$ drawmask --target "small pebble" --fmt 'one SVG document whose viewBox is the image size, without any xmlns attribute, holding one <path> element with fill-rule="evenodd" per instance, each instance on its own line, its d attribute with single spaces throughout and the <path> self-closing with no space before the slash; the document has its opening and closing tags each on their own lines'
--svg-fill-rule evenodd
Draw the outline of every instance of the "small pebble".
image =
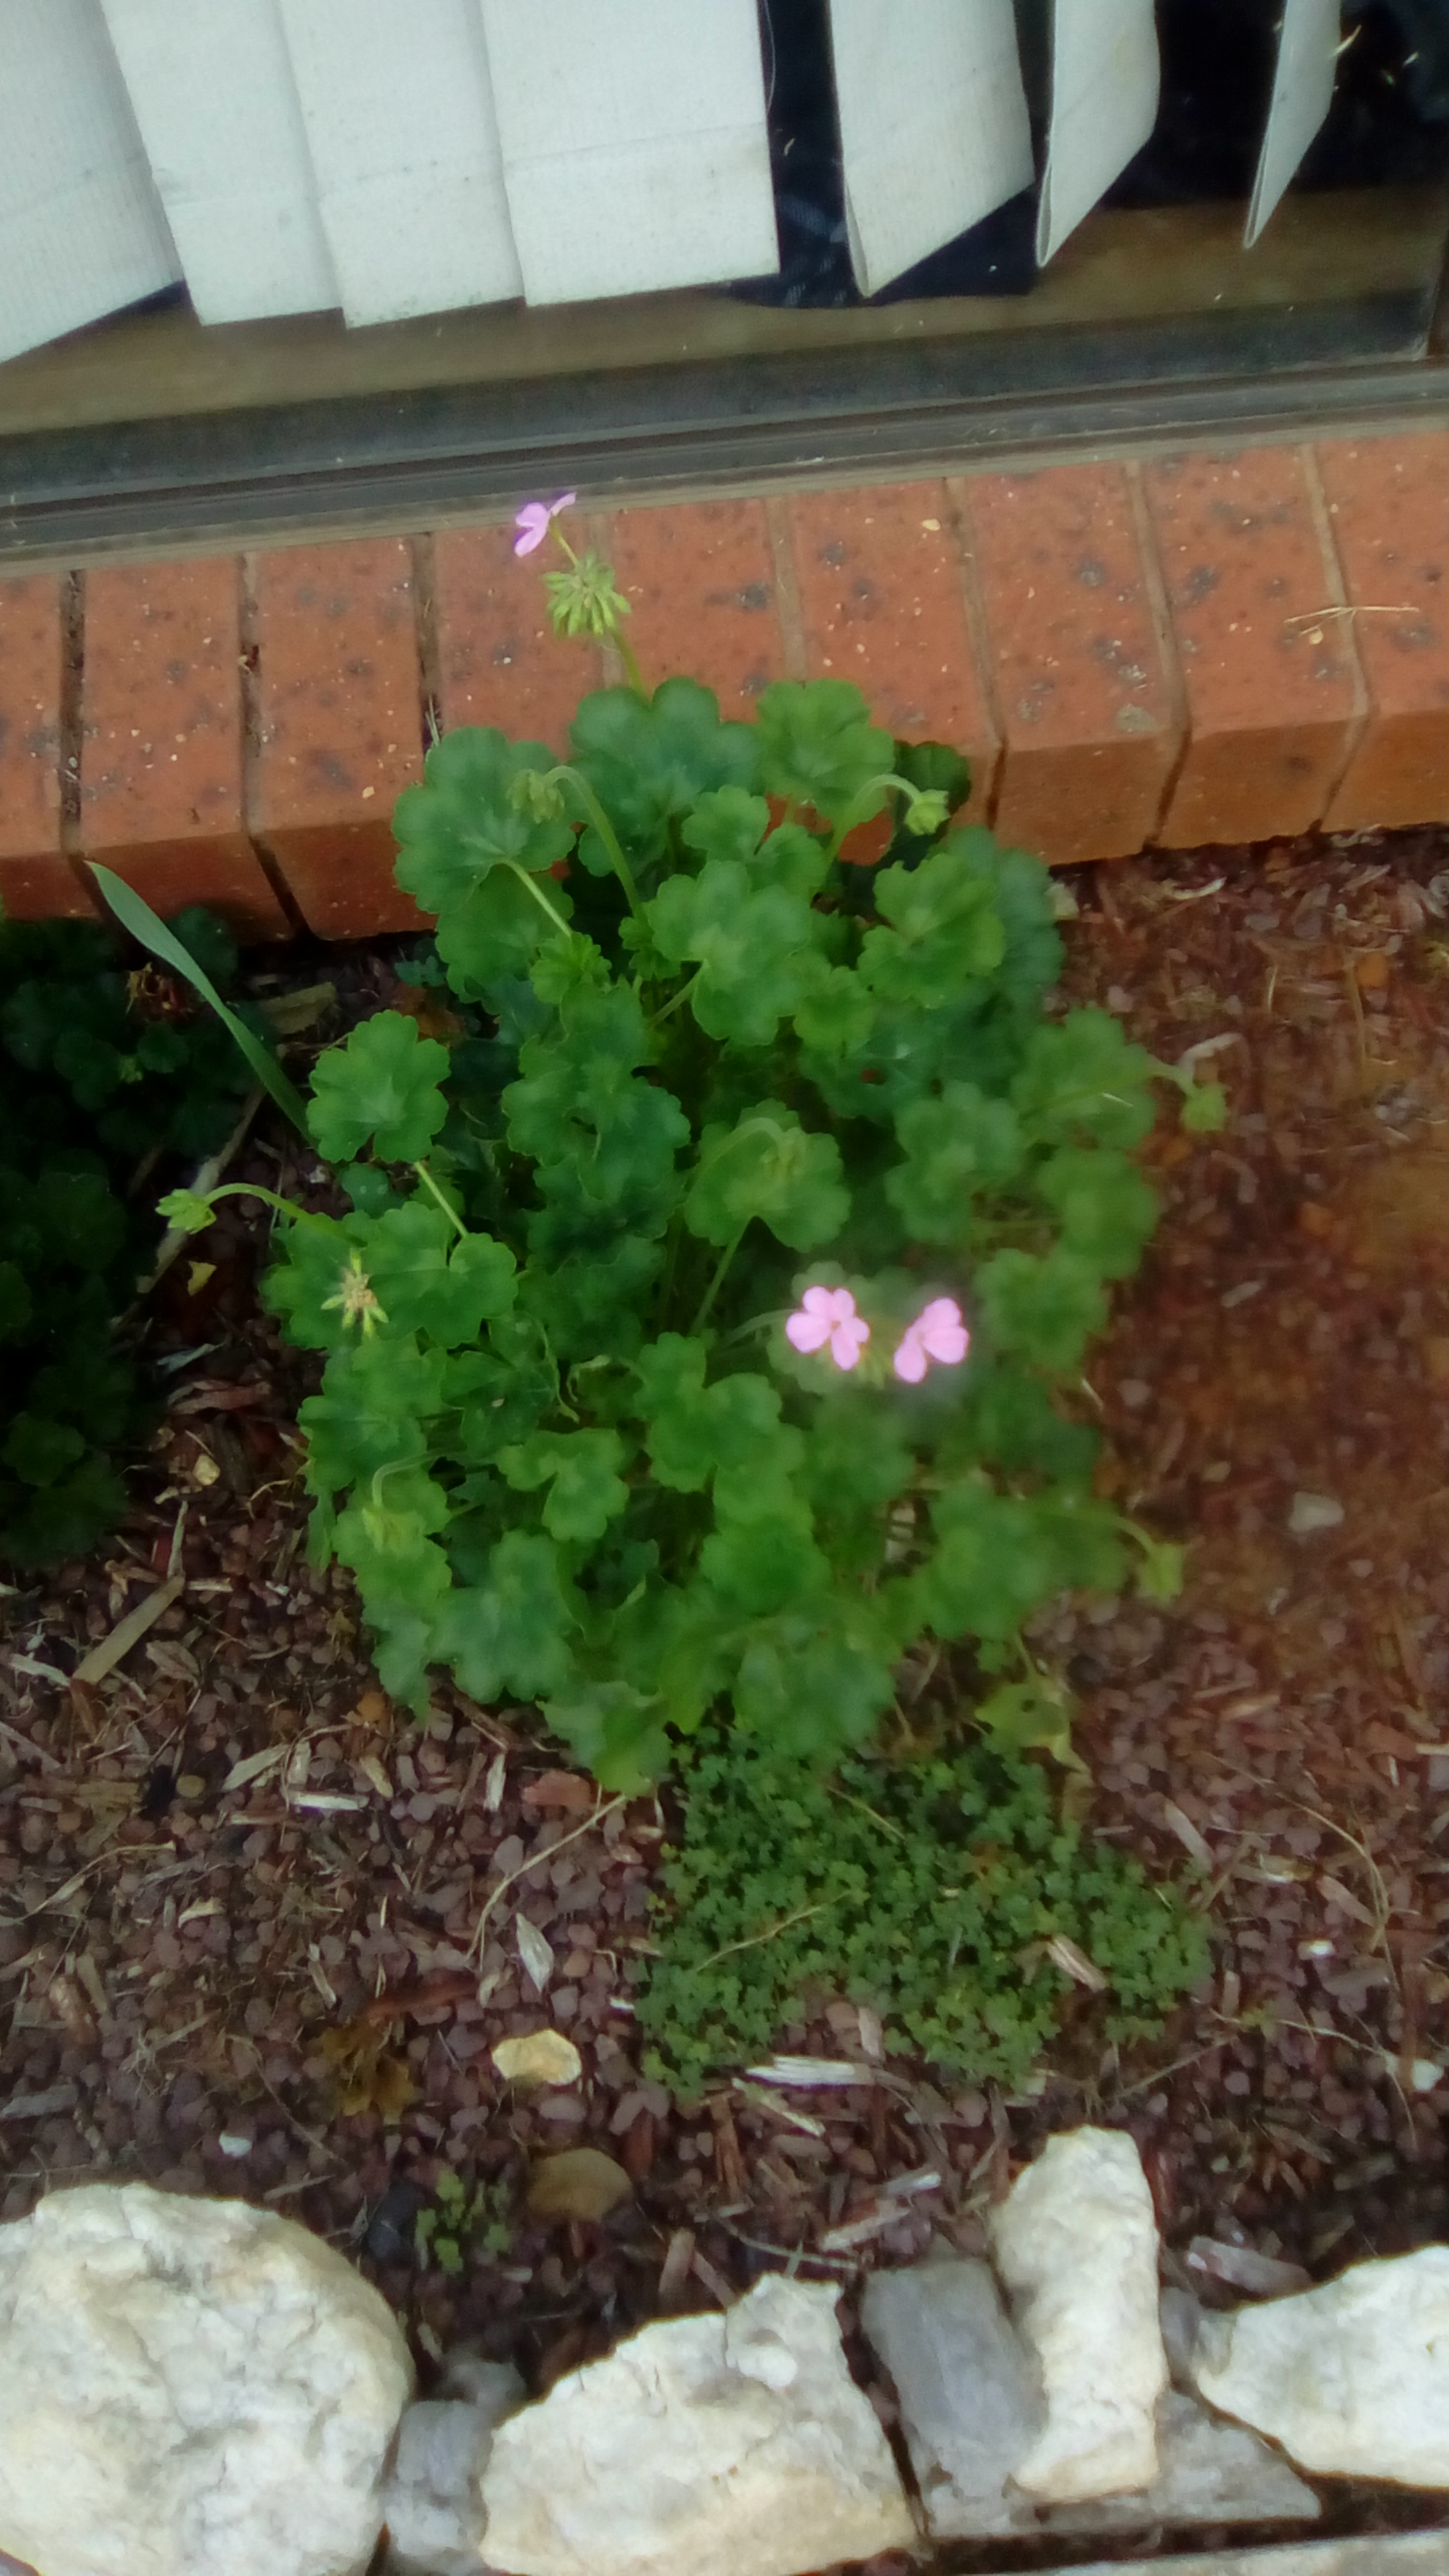
<svg viewBox="0 0 1449 2576">
<path fill-rule="evenodd" d="M 1311 1535 L 1340 1525 L 1345 1518 L 1344 1505 L 1334 1497 L 1299 1491 L 1293 1497 L 1288 1520 L 1289 1533 L 1296 1536 Z"/>
</svg>

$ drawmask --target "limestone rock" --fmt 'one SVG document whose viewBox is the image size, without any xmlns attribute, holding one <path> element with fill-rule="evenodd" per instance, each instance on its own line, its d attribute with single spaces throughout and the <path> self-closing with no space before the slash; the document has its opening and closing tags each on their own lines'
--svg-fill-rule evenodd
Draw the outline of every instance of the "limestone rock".
<svg viewBox="0 0 1449 2576">
<path fill-rule="evenodd" d="M 481 2403 L 447 2399 L 418 2402 L 406 2409 L 399 2430 L 396 2456 L 383 2493 L 383 2510 L 389 2533 L 388 2576 L 479 2576 L 485 2520 L 480 2483 L 498 2420 L 522 2401 L 523 2384 L 509 2366 L 475 2362 L 466 2374 L 480 2389 Z"/>
<path fill-rule="evenodd" d="M 1023 2172 L 993 2221 L 993 2244 L 999 2270 L 1013 2296 L 1015 2319 L 1039 2365 L 1047 2406 L 1045 2427 L 1014 2471 L 1018 2486 L 1040 2503 L 1066 2503 L 1147 2487 L 1159 2474 L 1153 2415 L 1168 2380 L 1158 2313 L 1157 2240 L 1151 2196 L 1134 2143 L 1126 2134 L 1085 2127 L 1050 2139 L 1037 2161 Z"/>
<path fill-rule="evenodd" d="M 850 2379 L 836 2327 L 834 2289 L 770 2276 L 731 2311 L 652 2324 L 608 2357 L 560 2379 L 544 2400 L 500 2426 L 483 2480 L 488 2563 L 511 2576 L 785 2576 L 914 2544 L 915 2530 L 884 2434 L 868 2400 Z"/>
<path fill-rule="evenodd" d="M 1049 2533 L 1078 2534 L 1125 2532 L 1149 2527 L 1315 2520 L 1322 2511 L 1317 2497 L 1270 2446 L 1240 2425 L 1220 2422 L 1190 2396 L 1171 2389 L 1159 2402 L 1156 2423 L 1160 2474 L 1142 2491 L 1049 2509 L 1039 2525 Z"/>
<path fill-rule="evenodd" d="M 26 2219 L 0 2229 L 0 2549 L 55 2576 L 346 2576 L 362 2576 L 380 2532 L 382 2467 L 413 2380 L 405 2343 L 386 2305 L 341 2256 L 293 2221 L 243 2205 L 105 2185 L 52 2194 Z"/>
<path fill-rule="evenodd" d="M 1242 2426 L 1220 2422 L 1192 2397 L 1169 2390 L 1155 2413 L 1160 2473 L 1148 2488 L 1082 2503 L 1034 2506 L 1012 2474 L 1040 2434 L 1045 2412 L 1036 2374 L 1004 2312 L 986 2264 L 935 2260 L 914 2268 L 871 2276 L 861 2305 L 864 2331 L 891 2373 L 901 2405 L 901 2419 L 933 2539 L 1128 2532 L 1155 2526 L 1315 2519 L 1319 2502 L 1280 2456 Z"/>
<path fill-rule="evenodd" d="M 1317 2473 L 1384 2479 L 1419 2487 L 1449 2486 L 1449 2247 L 1432 2246 L 1407 2256 L 1363 2262 L 1316 2290 L 1205 2319 L 1193 2362 L 1197 2388 L 1210 2404 L 1278 2441 L 1294 2460 Z"/>
<path fill-rule="evenodd" d="M 901 2421 L 933 2539 L 1005 2535 L 1035 2528 L 1035 2516 L 1021 2495 L 1007 2493 L 1012 2473 L 1039 2435 L 1045 2415 L 1040 2383 L 1003 2309 L 992 2271 L 985 2262 L 940 2260 L 870 2276 L 862 2302 L 862 2328 L 892 2377 L 900 2403 Z"/>
</svg>

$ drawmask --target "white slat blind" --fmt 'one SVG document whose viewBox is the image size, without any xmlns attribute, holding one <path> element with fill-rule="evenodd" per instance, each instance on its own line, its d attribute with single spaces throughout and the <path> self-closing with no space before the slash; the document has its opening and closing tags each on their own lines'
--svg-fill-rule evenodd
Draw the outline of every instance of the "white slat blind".
<svg viewBox="0 0 1449 2576">
<path fill-rule="evenodd" d="M 0 0 L 0 361 L 109 314 L 177 280 L 180 269 L 97 0 Z"/>
<path fill-rule="evenodd" d="M 106 19 L 198 316 L 205 323 L 231 322 L 332 306 L 341 301 L 316 204 L 309 153 L 275 0 L 143 0 L 103 0 Z"/>
<path fill-rule="evenodd" d="M 1122 168 L 1148 138 L 1156 121 L 1160 73 L 1153 0 L 1054 0 L 1051 109 L 1047 161 L 1039 205 L 1037 256 L 1043 266 L 1096 204 Z"/>
<path fill-rule="evenodd" d="M 321 213 L 349 324 L 373 323 L 515 297 L 523 285 L 511 233 L 485 48 L 472 0 L 279 0 L 319 192 Z"/>
<path fill-rule="evenodd" d="M 916 0 L 908 12 L 894 0 L 831 0 L 831 32 L 842 150 L 846 215 L 855 279 L 863 294 L 871 295 L 1031 184 L 1034 174 L 1028 111 L 1021 74 L 1012 0 Z"/>
<path fill-rule="evenodd" d="M 1340 37 L 1340 0 L 1284 0 L 1272 101 L 1245 233 L 1245 247 L 1253 246 L 1285 193 L 1303 157 L 1326 118 L 1332 99 Z"/>
<path fill-rule="evenodd" d="M 492 69 L 513 223 L 528 301 L 537 304 L 618 295 L 774 273 L 778 260 L 756 0 L 479 0 Z"/>
</svg>

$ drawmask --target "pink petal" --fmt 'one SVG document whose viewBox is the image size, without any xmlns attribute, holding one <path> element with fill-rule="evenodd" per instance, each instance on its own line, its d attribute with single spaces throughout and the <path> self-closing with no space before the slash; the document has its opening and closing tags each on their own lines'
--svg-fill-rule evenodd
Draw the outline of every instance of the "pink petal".
<svg viewBox="0 0 1449 2576">
<path fill-rule="evenodd" d="M 853 1317 L 837 1324 L 830 1336 L 831 1353 L 837 1367 L 843 1370 L 852 1370 L 857 1366 L 861 1351 L 870 1339 L 870 1327 L 861 1318 Z"/>
<path fill-rule="evenodd" d="M 550 507 L 548 515 L 550 519 L 556 516 L 564 510 L 575 505 L 577 501 L 577 493 L 572 491 L 562 496 Z"/>
<path fill-rule="evenodd" d="M 832 1326 L 829 1318 L 805 1311 L 797 1311 L 788 1318 L 785 1326 L 786 1338 L 798 1352 L 809 1354 L 819 1351 L 830 1338 Z"/>
<path fill-rule="evenodd" d="M 915 1384 L 923 1380 L 927 1372 L 927 1357 L 920 1343 L 917 1327 L 911 1326 L 907 1331 L 893 1358 L 894 1372 L 905 1382 Z"/>
<path fill-rule="evenodd" d="M 959 1324 L 945 1325 L 922 1331 L 920 1337 L 924 1349 L 933 1360 L 946 1365 L 956 1365 L 964 1361 L 969 1345 L 970 1336 L 966 1328 Z"/>
<path fill-rule="evenodd" d="M 540 502 L 529 502 L 516 514 L 515 525 L 521 532 L 514 545 L 515 556 L 522 556 L 532 552 L 546 540 L 551 514 L 547 506 Z"/>
<path fill-rule="evenodd" d="M 960 1307 L 954 1299 L 940 1298 L 929 1302 L 916 1322 L 915 1329 L 931 1329 L 946 1326 L 960 1327 L 962 1320 Z"/>
</svg>

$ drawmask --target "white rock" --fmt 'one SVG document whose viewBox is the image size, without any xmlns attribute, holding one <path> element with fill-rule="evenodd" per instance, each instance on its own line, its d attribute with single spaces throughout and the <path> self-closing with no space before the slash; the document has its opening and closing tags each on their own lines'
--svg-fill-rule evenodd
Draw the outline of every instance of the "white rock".
<svg viewBox="0 0 1449 2576">
<path fill-rule="evenodd" d="M 1409 2256 L 1364 2262 L 1316 2290 L 1205 2319 L 1192 2361 L 1196 2386 L 1207 2402 L 1275 2439 L 1302 2466 L 1321 2473 L 1386 2479 L 1418 2487 L 1449 2486 L 1449 2247 L 1431 2246 Z"/>
<path fill-rule="evenodd" d="M 992 2224 L 995 2259 L 1015 2303 L 1015 2318 L 1040 2368 L 1047 2407 L 1046 2425 L 1014 2472 L 1018 2485 L 1038 2502 L 1071 2502 L 1149 2486 L 1159 2473 L 1153 2416 L 1168 2379 L 1158 2315 L 1157 2240 L 1151 2197 L 1134 2142 L 1125 2134 L 1086 2127 L 1050 2139 L 1040 2158 L 1020 2176 Z"/>
<path fill-rule="evenodd" d="M 88 2187 L 46 2197 L 29 2218 L 0 2230 L 0 2548 L 54 2576 L 320 2576 L 362 2576 L 381 2529 L 381 2470 L 413 2381 L 405 2343 L 386 2305 L 341 2256 L 294 2222 L 235 2202 L 192 2199 L 131 2185 Z"/>
<path fill-rule="evenodd" d="M 892 2377 L 900 2404 L 901 2421 L 933 2540 L 1001 2535 L 1036 2527 L 1032 2509 L 1007 2483 L 1041 2431 L 1045 2413 L 1039 2380 L 1003 2309 L 992 2271 L 985 2262 L 939 2260 L 870 2276 L 862 2300 L 862 2328 Z"/>
<path fill-rule="evenodd" d="M 1158 2403 L 1156 2428 L 1160 2467 L 1156 2481 L 1139 2492 L 1049 2508 L 1041 2525 L 1050 2533 L 1088 2534 L 1191 2525 L 1315 2520 L 1322 2511 L 1317 2497 L 1270 2446 L 1241 2425 L 1220 2422 L 1190 2396 L 1171 2389 Z"/>
<path fill-rule="evenodd" d="M 771 2276 L 730 2311 L 650 2325 L 609 2357 L 562 2378 L 543 2401 L 500 2426 L 483 2480 L 488 2564 L 510 2576 L 758 2576 L 785 2576 L 914 2544 L 915 2530 L 883 2431 L 866 2396 L 852 2383 L 837 2333 L 834 2289 Z"/>
</svg>

